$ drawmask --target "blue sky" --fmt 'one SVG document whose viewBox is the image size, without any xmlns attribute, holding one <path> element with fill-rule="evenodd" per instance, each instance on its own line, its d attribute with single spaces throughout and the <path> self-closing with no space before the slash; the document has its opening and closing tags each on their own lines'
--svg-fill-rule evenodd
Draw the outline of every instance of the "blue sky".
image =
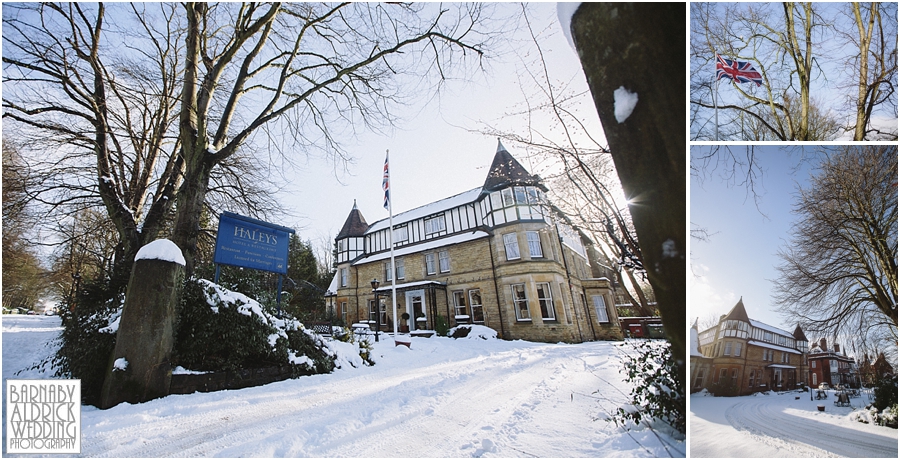
<svg viewBox="0 0 900 460">
<path fill-rule="evenodd" d="M 294 227 L 302 239 L 321 240 L 337 235 L 355 201 L 369 224 L 389 216 L 382 204 L 382 170 L 386 150 L 390 148 L 393 209 L 395 214 L 472 189 L 483 184 L 497 147 L 497 138 L 473 132 L 488 124 L 525 134 L 527 120 L 520 116 L 506 116 L 523 108 L 526 98 L 520 83 L 523 60 L 533 59 L 535 55 L 527 30 L 520 29 L 509 37 L 508 48 L 516 48 L 489 62 L 486 72 L 478 74 L 469 82 L 449 81 L 439 97 L 401 112 L 403 119 L 397 129 L 386 135 L 364 133 L 353 139 L 344 139 L 345 146 L 354 159 L 345 171 L 335 171 L 333 163 L 320 159 L 313 159 L 290 175 L 289 189 L 280 195 L 283 204 L 296 215 L 279 224 Z M 558 23 L 555 3 L 529 4 L 530 19 L 541 44 L 553 80 L 565 82 L 572 91 L 587 91 L 587 85 L 577 55 L 567 42 Z M 511 143 L 505 143 L 506 148 L 532 173 L 541 174 L 548 166 L 526 158 L 526 152 Z M 585 121 L 602 140 L 602 128 L 588 92 L 584 97 L 587 102 L 581 112 Z M 498 5 L 498 15 L 518 13 L 518 4 Z"/>
<path fill-rule="evenodd" d="M 697 177 L 690 178 L 690 223 L 704 228 L 711 234 L 708 241 L 691 240 L 690 324 L 699 316 L 701 323 L 712 314 L 716 317 L 727 312 L 742 298 L 750 318 L 793 331 L 795 324 L 784 323 L 771 298 L 773 286 L 770 280 L 777 278 L 778 249 L 789 244 L 790 230 L 795 217 L 791 212 L 798 184 L 806 187 L 813 168 L 808 162 L 801 163 L 795 146 L 793 155 L 779 146 L 755 146 L 755 156 L 763 172 L 757 184 L 758 208 L 745 186 L 731 185 L 722 178 L 722 169 L 712 172 L 701 184 Z M 697 152 L 709 151 L 709 146 L 695 146 L 691 148 L 692 159 Z M 746 146 L 728 146 L 733 152 L 744 155 Z M 807 155 L 812 151 L 813 147 L 807 147 Z"/>
</svg>

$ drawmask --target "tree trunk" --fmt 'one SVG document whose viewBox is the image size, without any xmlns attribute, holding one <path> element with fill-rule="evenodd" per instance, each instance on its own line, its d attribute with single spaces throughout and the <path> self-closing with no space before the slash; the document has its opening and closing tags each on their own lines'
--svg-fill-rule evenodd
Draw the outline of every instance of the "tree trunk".
<svg viewBox="0 0 900 460">
<path fill-rule="evenodd" d="M 685 3 L 583 3 L 572 18 L 571 28 L 578 53 L 626 196 L 638 202 L 629 205 L 650 282 L 655 293 L 665 330 L 680 369 L 676 378 L 684 386 L 685 324 L 685 243 L 685 179 L 686 175 L 685 112 Z M 638 100 L 631 114 L 623 119 L 620 111 L 618 120 L 614 93 L 621 88 L 637 95 Z"/>
</svg>

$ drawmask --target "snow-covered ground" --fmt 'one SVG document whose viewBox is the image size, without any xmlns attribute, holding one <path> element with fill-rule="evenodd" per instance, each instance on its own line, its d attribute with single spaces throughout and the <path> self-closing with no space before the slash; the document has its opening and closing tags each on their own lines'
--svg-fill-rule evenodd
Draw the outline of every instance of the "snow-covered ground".
<svg viewBox="0 0 900 460">
<path fill-rule="evenodd" d="M 810 393 L 793 393 L 732 397 L 713 397 L 700 392 L 690 396 L 689 440 L 691 458 L 754 457 L 768 458 L 801 457 L 877 457 L 898 458 L 898 430 L 890 428 L 865 424 L 851 420 L 850 413 L 865 406 L 869 401 L 864 397 L 851 399 L 851 407 L 834 406 L 834 392 L 829 390 L 828 400 L 810 400 Z M 816 408 L 823 403 L 826 411 L 821 412 Z"/>
<path fill-rule="evenodd" d="M 627 390 L 614 343 L 598 342 L 574 345 L 432 337 L 412 339 L 411 350 L 382 341 L 375 348 L 376 366 L 335 370 L 333 374 L 305 377 L 248 389 L 172 396 L 137 405 L 123 404 L 104 411 L 88 406 L 82 407 L 82 456 L 137 457 L 250 457 L 655 457 L 684 456 L 685 444 L 658 427 L 654 430 L 642 426 L 626 431 L 604 418 L 625 402 Z M 58 317 L 3 316 L 3 378 L 50 378 L 46 372 L 28 371 L 13 375 L 52 351 L 47 345 L 60 330 Z"/>
</svg>

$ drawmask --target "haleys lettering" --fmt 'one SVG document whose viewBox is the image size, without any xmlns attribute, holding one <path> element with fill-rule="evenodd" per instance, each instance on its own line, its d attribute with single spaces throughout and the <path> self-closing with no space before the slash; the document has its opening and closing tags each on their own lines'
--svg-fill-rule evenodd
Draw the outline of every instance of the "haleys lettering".
<svg viewBox="0 0 900 460">
<path fill-rule="evenodd" d="M 250 229 L 238 226 L 234 226 L 234 236 L 262 243 L 273 245 L 278 245 L 277 236 L 273 234 L 263 232 L 257 229 Z"/>
</svg>

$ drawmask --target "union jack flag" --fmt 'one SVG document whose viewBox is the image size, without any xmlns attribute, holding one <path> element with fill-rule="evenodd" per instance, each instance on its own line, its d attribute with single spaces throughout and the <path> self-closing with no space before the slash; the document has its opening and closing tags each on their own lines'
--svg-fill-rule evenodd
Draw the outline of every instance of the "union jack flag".
<svg viewBox="0 0 900 460">
<path fill-rule="evenodd" d="M 383 172 L 383 184 L 382 184 L 384 192 L 384 208 L 389 209 L 390 200 L 389 189 L 389 168 L 388 155 L 386 155 Z"/>
<path fill-rule="evenodd" d="M 756 83 L 758 87 L 762 85 L 762 75 L 748 62 L 743 62 L 724 58 L 717 54 L 716 57 L 716 79 L 728 78 L 737 83 Z"/>
</svg>

